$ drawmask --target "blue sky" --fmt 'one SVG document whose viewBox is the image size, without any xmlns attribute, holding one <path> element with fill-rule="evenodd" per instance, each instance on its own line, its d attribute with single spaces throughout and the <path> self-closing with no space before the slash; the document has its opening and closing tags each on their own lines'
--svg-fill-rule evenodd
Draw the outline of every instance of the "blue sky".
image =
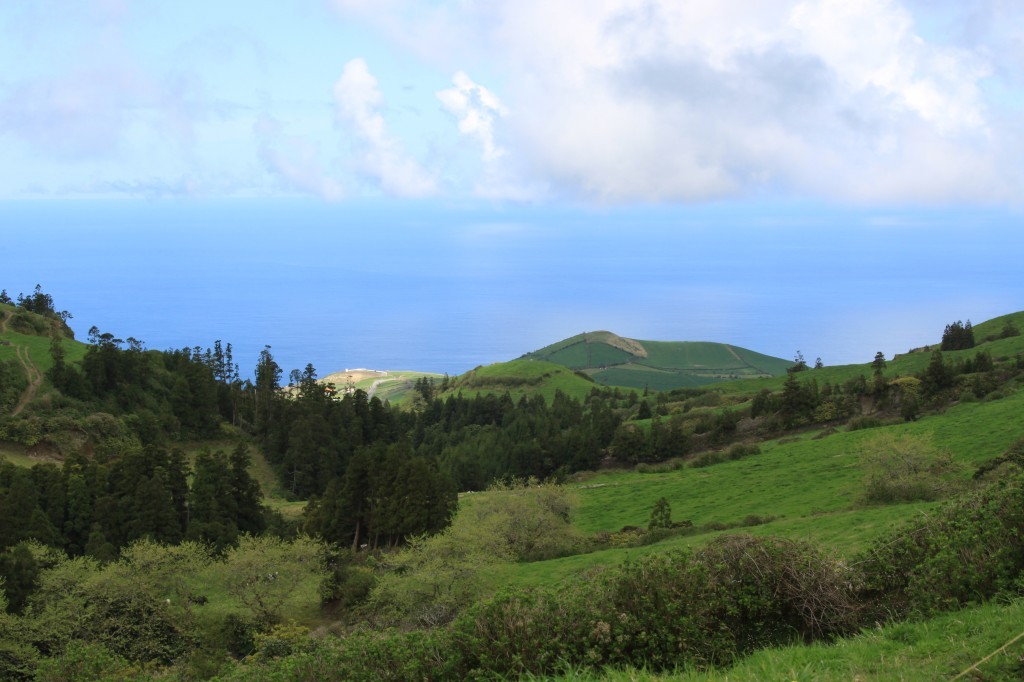
<svg viewBox="0 0 1024 682">
<path fill-rule="evenodd" d="M 289 2 L 79 0 L 26 0 L 0 5 L 0 198 L 312 196 L 335 203 L 370 197 L 599 205 L 785 199 L 825 201 L 841 205 L 939 204 L 1018 206 L 1023 192 L 1024 6 L 1011 0 L 850 0 L 648 0 L 522 0 L 511 2 L 372 0 L 293 0 Z"/>
</svg>

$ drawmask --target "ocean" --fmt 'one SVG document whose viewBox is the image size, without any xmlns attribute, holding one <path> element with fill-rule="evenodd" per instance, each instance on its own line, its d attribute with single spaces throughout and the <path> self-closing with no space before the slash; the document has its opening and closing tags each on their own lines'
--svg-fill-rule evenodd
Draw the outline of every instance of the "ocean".
<svg viewBox="0 0 1024 682">
<path fill-rule="evenodd" d="M 321 375 L 349 368 L 408 369 L 457 374 L 482 364 L 508 360 L 577 333 L 602 329 L 638 339 L 721 341 L 789 359 L 799 350 L 811 363 L 819 355 L 826 364 L 869 362 L 879 349 L 888 356 L 939 339 L 945 324 L 957 319 L 979 321 L 1024 308 L 1024 216 L 1011 209 L 844 209 L 804 204 L 743 202 L 729 205 L 583 208 L 370 201 L 339 205 L 297 200 L 237 199 L 221 201 L 22 201 L 0 203 L 0 286 L 13 296 L 41 284 L 60 309 L 70 310 L 77 337 L 85 341 L 89 327 L 142 340 L 148 348 L 210 347 L 218 339 L 232 344 L 243 375 L 249 377 L 265 344 L 286 372 L 312 363 Z"/>
</svg>

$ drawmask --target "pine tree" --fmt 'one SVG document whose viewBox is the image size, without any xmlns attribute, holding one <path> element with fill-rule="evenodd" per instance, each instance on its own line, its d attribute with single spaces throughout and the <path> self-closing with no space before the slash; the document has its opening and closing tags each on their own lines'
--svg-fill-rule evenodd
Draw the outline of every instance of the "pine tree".
<svg viewBox="0 0 1024 682">
<path fill-rule="evenodd" d="M 663 529 L 672 528 L 671 509 L 669 502 L 665 497 L 661 497 L 656 502 L 652 510 L 648 526 L 648 530 Z"/>
</svg>

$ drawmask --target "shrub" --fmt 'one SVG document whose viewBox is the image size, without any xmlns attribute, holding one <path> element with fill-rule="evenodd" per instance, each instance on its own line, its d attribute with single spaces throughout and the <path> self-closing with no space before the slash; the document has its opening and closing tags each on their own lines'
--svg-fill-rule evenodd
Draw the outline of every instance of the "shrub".
<svg viewBox="0 0 1024 682">
<path fill-rule="evenodd" d="M 528 481 L 495 484 L 487 493 L 473 496 L 470 502 L 458 513 L 449 529 L 431 537 L 412 539 L 406 549 L 388 558 L 390 571 L 382 575 L 371 593 L 364 610 L 376 622 L 391 625 L 437 626 L 448 622 L 482 593 L 482 570 L 501 562 L 534 560 L 572 554 L 584 545 L 584 538 L 570 523 L 570 512 L 576 498 L 565 487 Z"/>
<path fill-rule="evenodd" d="M 117 679 L 126 679 L 133 669 L 125 659 L 113 653 L 103 645 L 77 641 L 71 643 L 61 655 L 40 661 L 34 678 L 39 682 L 64 682 L 68 680 L 79 682 L 87 682 Z"/>
<path fill-rule="evenodd" d="M 667 529 L 672 527 L 671 512 L 670 504 L 666 498 L 660 497 L 656 502 L 652 511 L 648 525 L 648 530 L 663 529 Z"/>
<path fill-rule="evenodd" d="M 814 639 L 850 632 L 858 625 L 852 575 L 845 566 L 806 544 L 782 539 L 733 536 L 720 538 L 696 553 L 678 552 L 656 555 L 599 574 L 558 592 L 537 590 L 510 593 L 474 608 L 454 624 L 454 639 L 468 672 L 502 676 L 550 674 L 564 665 L 577 666 L 635 665 L 658 671 L 686 664 L 701 666 L 725 664 L 756 648 L 789 641 L 795 636 Z"/>
<path fill-rule="evenodd" d="M 934 448 L 929 437 L 905 435 L 897 436 L 886 432 L 864 443 L 861 453 L 861 464 L 865 470 L 865 501 L 872 503 L 906 502 L 920 500 L 936 500 L 954 488 L 954 484 L 948 477 L 958 469 L 948 452 Z"/>
<path fill-rule="evenodd" d="M 847 428 L 848 431 L 853 431 L 865 429 L 877 428 L 884 425 L 881 420 L 875 417 L 867 416 L 860 416 L 851 419 L 848 423 Z"/>
<path fill-rule="evenodd" d="M 1024 592 L 1024 474 L 1017 472 L 986 487 L 949 503 L 923 522 L 914 522 L 881 538 L 856 562 L 863 567 L 864 591 L 862 598 L 872 609 L 874 618 L 900 617 L 913 613 L 928 614 L 993 597 L 1001 592 Z"/>
</svg>

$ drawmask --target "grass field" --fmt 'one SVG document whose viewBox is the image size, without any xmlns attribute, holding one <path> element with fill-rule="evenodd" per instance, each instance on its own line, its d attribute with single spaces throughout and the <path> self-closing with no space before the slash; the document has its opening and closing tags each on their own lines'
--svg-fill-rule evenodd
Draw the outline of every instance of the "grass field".
<svg viewBox="0 0 1024 682">
<path fill-rule="evenodd" d="M 609 332 L 592 332 L 572 337 L 527 354 L 524 358 L 548 361 L 576 370 L 585 371 L 602 385 L 661 390 L 696 387 L 746 376 L 771 376 L 785 373 L 792 362 L 721 343 L 695 342 L 643 341 L 623 338 Z"/>
<path fill-rule="evenodd" d="M 11 345 L 0 345 L 0 360 L 17 362 L 16 348 L 19 346 L 27 349 L 33 363 L 45 374 L 53 365 L 50 350 L 51 340 L 47 337 L 31 336 L 12 331 L 0 333 L 0 341 L 7 341 Z M 88 345 L 73 340 L 65 339 L 63 345 L 65 352 L 65 360 L 69 363 L 80 362 L 85 355 Z"/>
<path fill-rule="evenodd" d="M 711 524 L 740 525 L 751 515 L 775 519 L 759 525 L 677 536 L 643 547 L 615 548 L 551 560 L 500 566 L 488 580 L 488 584 L 549 585 L 573 578 L 582 571 L 621 563 L 645 554 L 701 545 L 724 532 L 782 536 L 813 541 L 849 558 L 898 523 L 929 513 L 938 503 L 920 503 L 866 506 L 861 502 L 864 474 L 859 461 L 862 444 L 886 432 L 931 437 L 934 445 L 948 449 L 962 466 L 960 477 L 967 480 L 978 464 L 1002 453 L 1013 441 L 1024 436 L 1024 391 L 1018 391 L 1004 399 L 955 405 L 942 414 L 925 417 L 916 422 L 835 434 L 816 440 L 813 432 L 761 444 L 761 454 L 702 468 L 685 467 L 664 473 L 641 473 L 634 471 L 612 471 L 585 476 L 585 480 L 570 484 L 579 500 L 572 521 L 583 533 L 614 532 L 626 526 L 646 527 L 655 502 L 663 496 L 670 502 L 673 520 L 689 520 L 698 528 Z"/>
<path fill-rule="evenodd" d="M 553 363 L 527 359 L 494 364 L 477 368 L 455 378 L 451 393 L 480 394 L 502 394 L 507 391 L 515 402 L 522 396 L 542 395 L 549 404 L 558 390 L 579 400 L 583 400 L 594 387 L 594 383 L 564 367 Z"/>
<path fill-rule="evenodd" d="M 980 351 L 988 351 L 995 361 L 1011 359 L 1024 352 L 1024 311 L 996 318 L 975 327 L 976 347 L 968 350 L 943 352 L 943 357 L 948 362 L 955 359 L 964 360 L 972 358 Z M 828 366 L 798 374 L 801 381 L 816 380 L 820 386 L 825 383 L 842 384 L 861 375 L 870 380 L 873 370 L 871 366 L 873 355 L 863 364 Z M 887 377 L 920 373 L 929 365 L 932 353 L 928 350 L 922 349 L 914 352 L 901 354 L 893 358 L 891 353 L 886 353 L 887 367 L 882 373 Z M 723 393 L 752 393 L 764 388 L 775 391 L 781 390 L 785 380 L 785 375 L 769 379 L 743 380 L 722 383 L 715 388 Z M 998 335 L 1007 320 L 1011 321 L 1023 335 L 987 342 L 982 341 L 987 335 Z"/>
</svg>

